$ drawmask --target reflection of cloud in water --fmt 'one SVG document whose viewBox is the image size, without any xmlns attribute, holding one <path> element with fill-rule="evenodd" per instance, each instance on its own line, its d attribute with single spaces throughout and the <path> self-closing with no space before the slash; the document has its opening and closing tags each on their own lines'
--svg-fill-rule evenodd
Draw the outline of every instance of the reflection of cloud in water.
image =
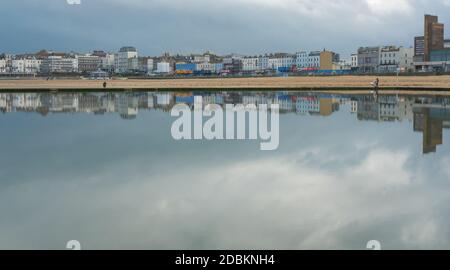
<svg viewBox="0 0 450 270">
<path fill-rule="evenodd" d="M 449 197 L 442 193 L 434 194 L 434 190 L 421 190 L 420 182 L 413 181 L 414 168 L 406 168 L 410 156 L 408 152 L 378 149 L 367 154 L 357 162 L 328 171 L 320 160 L 321 155 L 299 153 L 232 164 L 186 169 L 163 175 L 140 168 L 137 174 L 122 178 L 118 168 L 95 175 L 88 179 L 42 181 L 19 185 L 1 192 L 0 203 L 4 219 L 0 224 L 0 248 L 62 248 L 64 240 L 76 239 L 81 241 L 86 248 L 199 249 L 205 248 L 324 249 L 356 248 L 363 249 L 368 240 L 377 239 L 383 242 L 385 248 L 424 248 L 443 247 L 447 241 L 439 241 L 439 236 L 445 239 L 448 234 L 443 218 L 429 210 Z M 8 212 L 6 206 L 11 194 L 24 196 L 13 212 Z M 131 171 L 132 165 L 128 169 L 123 166 L 119 170 Z"/>
</svg>

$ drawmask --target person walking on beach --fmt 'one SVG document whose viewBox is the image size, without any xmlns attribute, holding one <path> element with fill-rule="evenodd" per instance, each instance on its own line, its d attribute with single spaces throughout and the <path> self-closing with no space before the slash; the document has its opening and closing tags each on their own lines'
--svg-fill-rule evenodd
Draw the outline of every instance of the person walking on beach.
<svg viewBox="0 0 450 270">
<path fill-rule="evenodd" d="M 107 87 L 107 83 L 106 80 L 103 84 L 103 88 L 106 88 Z"/>
<path fill-rule="evenodd" d="M 378 97 L 379 93 L 379 78 L 375 78 L 377 79 L 373 82 L 372 81 L 372 86 L 373 86 L 375 91 L 374 92 L 375 97 Z"/>
<path fill-rule="evenodd" d="M 376 78 L 375 83 L 375 90 L 378 97 L 379 91 L 379 78 Z"/>
</svg>

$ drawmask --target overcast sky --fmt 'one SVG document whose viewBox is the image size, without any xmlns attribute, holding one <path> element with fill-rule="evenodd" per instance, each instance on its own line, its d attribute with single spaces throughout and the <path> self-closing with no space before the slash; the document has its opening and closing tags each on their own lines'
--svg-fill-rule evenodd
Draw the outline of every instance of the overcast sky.
<svg viewBox="0 0 450 270">
<path fill-rule="evenodd" d="M 137 47 L 141 55 L 158 55 L 163 52 L 180 53 L 201 52 L 208 50 L 221 54 L 229 53 L 258 54 L 268 52 L 293 52 L 301 50 L 331 49 L 347 56 L 360 46 L 389 44 L 413 46 L 413 36 L 423 34 L 423 13 L 439 14 L 441 22 L 450 26 L 450 0 L 271 0 L 82 0 L 82 5 L 68 5 L 66 0 L 2 0 L 0 11 L 0 52 L 16 53 L 21 52 L 33 52 L 42 49 L 88 52 L 94 49 L 103 49 L 109 51 L 117 51 L 121 46 L 130 45 Z"/>
</svg>

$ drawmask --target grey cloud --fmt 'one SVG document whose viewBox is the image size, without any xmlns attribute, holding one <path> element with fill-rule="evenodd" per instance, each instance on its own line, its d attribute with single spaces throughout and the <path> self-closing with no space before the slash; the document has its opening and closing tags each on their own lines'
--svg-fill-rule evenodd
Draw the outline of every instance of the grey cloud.
<svg viewBox="0 0 450 270">
<path fill-rule="evenodd" d="M 337 1 L 287 0 L 272 1 L 264 0 L 226 0 L 215 1 L 197 0 L 187 1 L 99 0 L 83 1 L 83 5 L 75 6 L 67 5 L 64 0 L 32 0 L 26 1 L 4 0 L 0 12 L 2 39 L 2 51 L 12 52 L 33 51 L 44 48 L 62 50 L 88 51 L 98 48 L 115 51 L 121 46 L 130 44 L 138 47 L 143 54 L 159 54 L 166 51 L 174 53 L 200 52 L 208 49 L 220 53 L 236 52 L 249 54 L 276 51 L 287 51 L 294 52 L 300 49 L 319 49 L 326 48 L 349 54 L 361 45 L 384 44 L 394 43 L 399 45 L 412 46 L 413 37 L 422 31 L 422 14 L 427 13 L 435 13 L 441 16 L 441 21 L 449 23 L 446 1 L 403 0 L 399 1 L 373 0 L 362 0 L 358 1 L 342 0 Z"/>
</svg>

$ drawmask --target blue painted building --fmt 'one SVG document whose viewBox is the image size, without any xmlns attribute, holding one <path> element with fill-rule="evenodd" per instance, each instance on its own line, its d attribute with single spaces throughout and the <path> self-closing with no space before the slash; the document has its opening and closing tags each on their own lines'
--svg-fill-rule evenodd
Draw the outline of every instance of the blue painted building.
<svg viewBox="0 0 450 270">
<path fill-rule="evenodd" d="M 190 71 L 194 72 L 196 69 L 196 64 L 192 63 L 178 63 L 180 64 L 176 64 L 176 70 L 179 71 Z"/>
</svg>

